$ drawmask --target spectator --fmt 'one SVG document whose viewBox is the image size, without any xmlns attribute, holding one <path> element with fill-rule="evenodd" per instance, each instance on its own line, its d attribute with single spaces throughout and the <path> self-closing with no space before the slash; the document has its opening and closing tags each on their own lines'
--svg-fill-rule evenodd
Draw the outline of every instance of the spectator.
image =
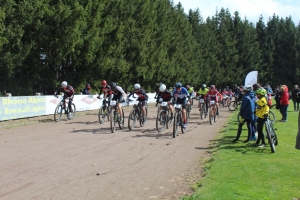
<svg viewBox="0 0 300 200">
<path fill-rule="evenodd" d="M 91 94 L 90 90 L 91 88 L 90 89 L 90 84 L 86 84 L 86 86 L 83 90 L 82 88 L 82 92 L 81 90 L 82 94 Z"/>
<path fill-rule="evenodd" d="M 299 95 L 300 89 L 299 91 L 298 85 L 294 85 L 294 89 L 292 90 L 292 94 L 291 94 L 294 107 L 294 111 L 299 111 L 299 99 L 300 101 Z"/>
<path fill-rule="evenodd" d="M 299 150 L 300 150 L 300 113 L 299 111 L 298 118 L 298 133 L 296 139 L 296 143 L 295 148 Z"/>
<path fill-rule="evenodd" d="M 280 122 L 286 122 L 287 120 L 287 111 L 289 103 L 289 98 L 288 87 L 286 85 L 282 85 L 280 88 L 281 93 L 280 102 L 280 112 L 282 116 L 282 120 L 281 118 Z"/>
<path fill-rule="evenodd" d="M 279 110 L 280 108 L 280 98 L 281 94 L 279 86 L 277 86 L 276 85 L 275 90 L 274 94 L 275 92 L 275 97 L 274 98 L 276 102 L 276 109 Z"/>
</svg>

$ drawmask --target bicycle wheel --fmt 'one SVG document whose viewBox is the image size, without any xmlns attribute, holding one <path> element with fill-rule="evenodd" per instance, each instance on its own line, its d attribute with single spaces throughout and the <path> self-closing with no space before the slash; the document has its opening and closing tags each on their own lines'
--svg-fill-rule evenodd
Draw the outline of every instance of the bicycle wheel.
<svg viewBox="0 0 300 200">
<path fill-rule="evenodd" d="M 238 105 L 236 101 L 231 101 L 228 106 L 229 110 L 231 111 L 235 111 L 237 109 Z"/>
<path fill-rule="evenodd" d="M 272 123 L 275 123 L 276 119 L 276 117 L 274 113 L 270 110 L 269 113 L 269 118 Z"/>
<path fill-rule="evenodd" d="M 63 110 L 63 106 L 62 105 L 58 105 L 55 109 L 54 116 L 54 121 L 56 122 L 60 121 L 62 114 Z"/>
<path fill-rule="evenodd" d="M 275 153 L 275 146 L 273 138 L 272 140 L 272 135 L 275 135 L 271 133 L 273 132 L 272 131 L 270 126 L 272 125 L 268 124 L 271 122 L 267 120 L 265 124 L 267 135 L 268 142 L 270 146 L 272 154 L 273 153 Z"/>
<path fill-rule="evenodd" d="M 214 112 L 213 117 L 214 115 L 213 119 L 214 117 L 214 122 L 218 121 L 217 120 L 217 115 L 218 109 L 215 109 Z"/>
<path fill-rule="evenodd" d="M 101 106 L 99 110 L 98 116 L 98 120 L 100 124 L 103 124 L 105 120 L 107 113 L 107 111 L 105 107 L 103 106 Z"/>
<path fill-rule="evenodd" d="M 173 128 L 173 138 L 175 138 L 177 136 L 178 128 L 180 120 L 179 118 L 180 118 L 179 114 L 176 112 L 174 115 L 174 119 L 173 123 L 174 121 Z"/>
<path fill-rule="evenodd" d="M 181 129 L 182 133 L 185 133 L 186 132 L 186 128 L 183 127 L 183 120 L 181 116 L 180 119 Z M 187 116 L 186 119 L 186 125 L 188 121 L 188 120 Z"/>
<path fill-rule="evenodd" d="M 164 110 L 161 110 L 158 115 L 156 119 L 156 127 L 158 132 L 159 132 L 163 131 L 166 125 L 167 121 L 167 116 Z"/>
<path fill-rule="evenodd" d="M 170 111 L 168 111 L 167 114 L 167 128 L 168 130 L 171 126 L 172 128 L 173 119 L 173 115 L 171 118 L 170 113 Z"/>
<path fill-rule="evenodd" d="M 129 115 L 128 122 L 128 128 L 131 130 L 133 130 L 134 127 L 137 119 L 137 114 L 135 110 L 135 108 L 132 110 L 131 111 Z"/>
<path fill-rule="evenodd" d="M 67 117 L 70 121 L 71 120 L 74 119 L 76 112 L 76 107 L 74 103 L 71 104 L 72 112 L 68 112 Z"/>
<path fill-rule="evenodd" d="M 209 121 L 211 125 L 214 123 L 214 118 L 212 114 L 212 110 L 210 108 L 209 115 Z"/>
<path fill-rule="evenodd" d="M 205 107 L 203 106 L 202 105 L 200 112 L 200 117 L 202 121 L 205 117 L 205 109 L 204 111 Z"/>
<path fill-rule="evenodd" d="M 114 133 L 116 129 L 116 123 L 118 116 L 117 117 L 118 113 L 114 111 L 113 110 L 110 114 L 110 120 L 111 132 Z"/>
<path fill-rule="evenodd" d="M 123 108 L 121 108 L 122 110 L 122 120 L 121 120 L 119 115 L 118 120 L 119 128 L 122 129 L 124 128 L 124 112 Z M 118 112 L 118 114 L 119 114 L 119 113 Z"/>
<path fill-rule="evenodd" d="M 187 105 L 186 112 L 186 117 L 189 117 L 190 115 L 190 105 Z"/>
<path fill-rule="evenodd" d="M 144 119 L 144 121 L 141 117 L 140 120 L 140 125 L 141 127 L 145 126 L 147 120 L 148 110 L 146 105 L 145 107 L 145 111 L 146 111 Z"/>
</svg>

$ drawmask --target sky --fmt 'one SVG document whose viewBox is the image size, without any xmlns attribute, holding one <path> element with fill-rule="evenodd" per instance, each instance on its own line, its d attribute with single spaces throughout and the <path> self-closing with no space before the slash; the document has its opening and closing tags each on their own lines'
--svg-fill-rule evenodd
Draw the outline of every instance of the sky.
<svg viewBox="0 0 300 200">
<path fill-rule="evenodd" d="M 254 23 L 254 25 L 259 21 L 259 17 L 262 15 L 265 23 L 267 23 L 268 19 L 273 16 L 273 14 L 277 15 L 281 18 L 285 19 L 287 17 L 291 16 L 294 23 L 298 26 L 300 19 L 300 0 L 173 0 L 175 6 L 180 1 L 186 14 L 190 9 L 194 10 L 199 8 L 201 15 L 205 21 L 206 17 L 211 17 L 215 15 L 217 9 L 220 10 L 221 8 L 228 9 L 232 16 L 235 11 L 238 11 L 242 20 L 246 17 L 249 21 Z"/>
</svg>

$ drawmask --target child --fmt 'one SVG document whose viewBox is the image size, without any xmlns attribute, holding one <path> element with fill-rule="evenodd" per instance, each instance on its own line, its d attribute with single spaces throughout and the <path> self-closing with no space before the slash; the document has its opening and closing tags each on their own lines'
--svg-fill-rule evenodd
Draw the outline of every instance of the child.
<svg viewBox="0 0 300 200">
<path fill-rule="evenodd" d="M 257 103 L 257 107 L 255 113 L 255 114 L 258 118 L 257 119 L 257 126 L 258 138 L 255 144 L 253 145 L 260 147 L 265 147 L 265 140 L 263 132 L 263 127 L 266 120 L 268 116 L 269 112 L 269 108 L 267 100 L 265 96 L 267 93 L 267 91 L 263 88 L 259 88 L 258 90 L 257 88 L 256 94 L 258 99 L 256 103 Z M 260 140 L 262 140 L 261 146 L 260 144 Z"/>
</svg>

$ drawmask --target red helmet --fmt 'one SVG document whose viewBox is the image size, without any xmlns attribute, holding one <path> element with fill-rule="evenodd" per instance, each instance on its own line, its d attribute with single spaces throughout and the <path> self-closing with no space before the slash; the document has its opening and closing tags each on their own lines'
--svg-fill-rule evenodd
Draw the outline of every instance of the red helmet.
<svg viewBox="0 0 300 200">
<path fill-rule="evenodd" d="M 101 83 L 102 86 L 105 86 L 107 84 L 106 80 L 102 80 Z"/>
</svg>

